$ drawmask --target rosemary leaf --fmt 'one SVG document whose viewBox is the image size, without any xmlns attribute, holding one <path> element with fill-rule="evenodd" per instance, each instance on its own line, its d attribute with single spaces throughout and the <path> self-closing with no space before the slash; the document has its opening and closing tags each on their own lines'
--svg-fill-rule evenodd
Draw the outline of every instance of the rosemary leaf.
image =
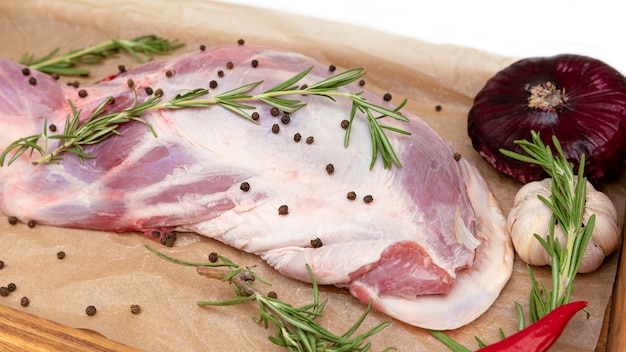
<svg viewBox="0 0 626 352">
<path fill-rule="evenodd" d="M 352 126 L 355 115 L 356 115 L 357 107 L 356 103 L 352 102 L 351 110 L 348 122 L 348 126 L 345 133 L 344 140 L 344 147 L 346 148 L 348 147 L 351 131 Z"/>
<path fill-rule="evenodd" d="M 242 104 L 230 102 L 231 101 L 223 101 L 219 100 L 218 105 L 237 114 L 237 115 L 241 116 L 250 121 L 256 124 L 258 124 L 258 122 L 253 119 L 250 115 L 243 110 L 244 109 L 255 109 L 253 108 L 255 107 Z"/>
<path fill-rule="evenodd" d="M 294 85 L 308 74 L 313 68 L 313 66 L 310 67 L 295 75 L 289 79 L 269 89 L 264 92 L 265 94 L 269 93 L 287 91 L 293 90 L 298 87 Z"/>
<path fill-rule="evenodd" d="M 216 96 L 216 98 L 220 98 L 224 100 L 248 99 L 252 96 L 243 94 L 250 91 L 260 85 L 264 81 L 258 81 L 248 84 L 242 86 L 222 93 Z"/>
<path fill-rule="evenodd" d="M 333 90 L 351 83 L 359 79 L 365 75 L 364 70 L 360 68 L 349 70 L 344 72 L 333 76 L 329 78 L 318 82 L 309 86 L 307 90 L 312 92 L 317 91 L 322 91 Z"/>
<path fill-rule="evenodd" d="M 384 129 L 400 134 L 407 135 L 411 135 L 411 133 L 405 130 L 400 129 L 395 127 L 384 125 L 380 125 L 380 128 Z"/>
<path fill-rule="evenodd" d="M 525 318 L 522 306 L 519 303 L 515 302 L 515 305 L 518 317 L 518 321 L 517 330 L 520 331 L 526 327 Z M 503 338 L 504 335 L 502 329 L 500 329 L 500 333 Z"/>
<path fill-rule="evenodd" d="M 281 110 L 286 113 L 293 113 L 306 105 L 306 103 L 301 102 L 297 100 L 292 100 L 282 99 L 271 97 L 263 97 L 259 99 L 269 105 L 277 108 Z"/>
<path fill-rule="evenodd" d="M 434 330 L 428 330 L 428 332 L 432 335 L 438 340 L 448 347 L 451 351 L 456 352 L 471 352 L 471 350 L 470 350 L 456 341 L 451 338 L 446 334 L 440 331 Z"/>
<path fill-rule="evenodd" d="M 169 262 L 176 264 L 185 266 L 200 267 L 220 267 L 225 266 L 233 268 L 238 268 L 239 266 L 234 263 L 227 258 L 222 256 L 218 256 L 219 261 L 215 263 L 207 262 L 195 262 L 187 261 L 168 256 L 160 252 L 148 245 L 144 247 L 154 254 L 163 259 Z"/>
<path fill-rule="evenodd" d="M 243 269 L 240 267 L 237 268 L 233 270 L 225 276 L 224 277 L 222 280 L 224 282 L 228 281 L 234 277 L 235 276 L 241 273 Z"/>
<path fill-rule="evenodd" d="M 249 302 L 254 300 L 257 298 L 254 296 L 245 296 L 241 297 L 242 296 L 226 300 L 218 301 L 201 301 L 197 302 L 197 305 L 202 306 L 223 306 L 234 305 Z"/>
</svg>

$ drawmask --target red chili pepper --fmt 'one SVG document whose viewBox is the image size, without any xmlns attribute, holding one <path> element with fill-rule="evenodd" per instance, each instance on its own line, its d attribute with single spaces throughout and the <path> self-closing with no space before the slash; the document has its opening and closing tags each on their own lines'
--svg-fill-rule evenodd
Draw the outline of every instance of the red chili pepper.
<svg viewBox="0 0 626 352">
<path fill-rule="evenodd" d="M 587 301 L 578 301 L 561 305 L 550 312 L 536 322 L 516 333 L 498 342 L 480 349 L 479 352 L 526 352 L 530 351 L 537 352 L 545 352 L 554 344 L 575 314 L 587 306 Z"/>
</svg>

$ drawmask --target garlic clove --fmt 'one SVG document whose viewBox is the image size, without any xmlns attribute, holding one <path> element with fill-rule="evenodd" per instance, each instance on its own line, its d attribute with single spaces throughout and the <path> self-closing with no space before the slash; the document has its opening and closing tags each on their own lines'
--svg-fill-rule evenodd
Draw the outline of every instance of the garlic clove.
<svg viewBox="0 0 626 352">
<path fill-rule="evenodd" d="M 586 207 L 583 217 L 585 224 L 593 213 L 597 215 L 591 240 L 601 248 L 605 256 L 609 255 L 619 246 L 621 238 L 617 220 L 617 212 L 613 203 L 607 195 L 598 191 L 589 183 L 587 183 L 587 192 Z"/>
<path fill-rule="evenodd" d="M 578 272 L 581 273 L 588 273 L 593 271 L 600 267 L 604 261 L 605 253 L 601 247 L 595 242 L 593 236 L 592 236 L 585 250 Z"/>
<path fill-rule="evenodd" d="M 551 215 L 551 211 L 541 200 L 537 198 L 537 192 L 542 192 L 542 185 L 537 182 L 533 182 L 518 192 L 519 198 L 516 195 L 516 204 L 511 211 L 507 219 L 507 225 L 515 248 L 518 254 L 523 261 L 532 265 L 542 266 L 550 263 L 550 257 L 541 244 L 534 236 L 535 233 L 545 237 L 545 234 L 549 233 L 549 227 Z"/>
</svg>

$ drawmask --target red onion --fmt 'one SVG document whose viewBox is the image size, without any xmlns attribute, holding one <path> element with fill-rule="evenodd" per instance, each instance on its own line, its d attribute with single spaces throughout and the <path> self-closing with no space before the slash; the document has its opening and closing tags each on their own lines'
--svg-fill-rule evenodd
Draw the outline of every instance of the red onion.
<svg viewBox="0 0 626 352">
<path fill-rule="evenodd" d="M 510 65 L 491 78 L 476 96 L 468 117 L 468 132 L 474 147 L 484 159 L 497 169 L 524 183 L 547 177 L 541 167 L 508 158 L 501 153 L 501 149 L 524 153 L 513 141 L 522 139 L 531 140 L 530 130 L 538 131 L 544 143 L 552 147 L 552 136 L 556 135 L 562 146 L 565 157 L 578 169 L 580 154 L 585 153 L 585 175 L 591 180 L 597 180 L 609 175 L 620 163 L 626 152 L 626 78 L 616 70 L 600 60 L 584 56 L 565 54 L 551 57 L 541 57 L 522 59 Z"/>
</svg>

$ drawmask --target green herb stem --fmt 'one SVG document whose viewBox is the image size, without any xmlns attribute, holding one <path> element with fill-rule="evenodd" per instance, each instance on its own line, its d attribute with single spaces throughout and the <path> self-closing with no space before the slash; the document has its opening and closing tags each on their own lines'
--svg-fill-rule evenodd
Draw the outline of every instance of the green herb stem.
<svg viewBox="0 0 626 352">
<path fill-rule="evenodd" d="M 87 48 L 71 51 L 65 54 L 54 57 L 58 53 L 58 49 L 53 50 L 48 54 L 36 60 L 32 55 L 24 54 L 19 62 L 42 72 L 61 75 L 77 75 L 84 76 L 88 75 L 91 71 L 74 67 L 81 64 L 99 64 L 105 59 L 116 56 L 119 52 L 125 52 L 131 55 L 139 62 L 149 61 L 153 59 L 153 55 L 165 55 L 184 45 L 176 40 L 172 41 L 153 35 L 147 35 L 129 39 L 117 39 L 109 40 Z"/>
</svg>

